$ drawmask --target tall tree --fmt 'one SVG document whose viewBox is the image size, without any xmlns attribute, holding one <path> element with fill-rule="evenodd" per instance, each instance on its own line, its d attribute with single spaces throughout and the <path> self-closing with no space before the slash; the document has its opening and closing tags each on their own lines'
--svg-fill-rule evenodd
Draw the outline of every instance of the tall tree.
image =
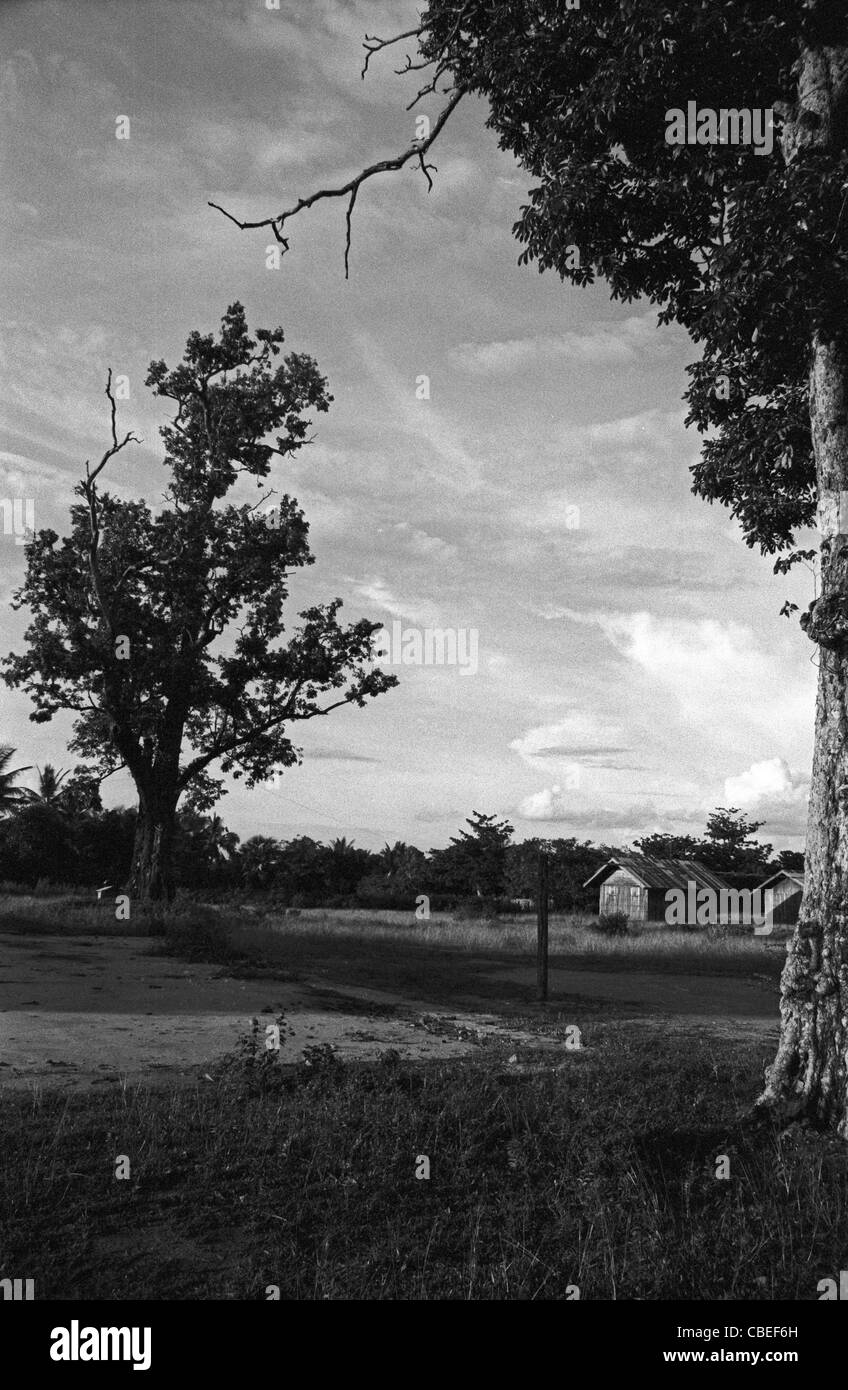
<svg viewBox="0 0 848 1390">
<path fill-rule="evenodd" d="M 325 880 L 327 893 L 331 896 L 341 896 L 353 894 L 358 883 L 369 870 L 373 857 L 369 852 L 358 848 L 344 837 L 340 837 L 331 841 L 325 851 Z"/>
<path fill-rule="evenodd" d="M 507 821 L 497 821 L 495 816 L 474 811 L 466 821 L 469 830 L 460 829 L 458 837 L 451 837 L 450 845 L 444 853 L 452 860 L 462 881 L 478 897 L 502 897 L 506 889 L 507 849 L 511 842 L 514 827 Z"/>
<path fill-rule="evenodd" d="M 778 573 L 815 552 L 795 549 L 794 532 L 820 518 L 820 592 L 800 622 L 818 650 L 819 679 L 804 900 L 782 978 L 781 1038 L 762 1102 L 784 1116 L 803 1115 L 848 1137 L 848 501 L 848 213 L 848 8 L 843 0 L 599 0 L 581 6 L 556 0 L 432 0 L 416 26 L 393 39 L 366 39 L 367 57 L 402 38 L 419 49 L 404 71 L 430 74 L 420 93 L 450 92 L 428 136 L 334 188 L 316 190 L 289 208 L 250 225 L 270 227 L 287 250 L 293 219 L 322 197 L 347 199 L 347 249 L 355 200 L 367 178 L 417 161 L 429 179 L 427 153 L 466 92 L 488 101 L 488 125 L 535 181 L 514 229 L 524 249 L 519 257 L 581 286 L 603 277 L 618 300 L 645 296 L 660 307 L 659 321 L 683 324 L 702 351 L 690 372 L 688 420 L 707 435 L 692 483 L 697 494 L 730 507 L 750 545 L 776 555 Z M 760 144 L 729 139 L 731 116 L 744 135 L 744 112 L 762 122 Z M 679 118 L 693 104 L 698 122 L 692 138 L 678 144 Z M 722 141 L 719 112 L 728 112 Z"/>
<path fill-rule="evenodd" d="M 698 858 L 703 843 L 695 837 L 687 835 L 676 835 L 671 833 L 655 832 L 635 840 L 635 847 L 642 853 L 651 858 L 658 859 L 666 858 L 685 859 Z"/>
<path fill-rule="evenodd" d="M 223 317 L 219 338 L 191 332 L 181 364 L 171 371 L 163 360 L 152 363 L 146 380 L 157 396 L 176 403 L 175 417 L 160 429 L 170 481 L 165 507 L 155 513 L 142 501 L 123 502 L 98 488 L 103 469 L 134 437 L 118 438 L 111 373 L 106 388 L 111 410 L 112 443 L 76 489 L 81 501 L 71 509 L 72 534 L 62 540 L 51 530 L 41 530 L 27 547 L 27 573 L 14 603 L 31 609 L 26 654 L 6 657 L 6 682 L 26 689 L 36 706 L 31 718 L 41 723 L 63 708 L 78 712 L 73 744 L 104 774 L 126 766 L 139 793 L 136 839 L 128 892 L 137 901 L 173 897 L 172 851 L 177 803 L 187 790 L 201 788 L 194 807 L 207 807 L 223 785 L 208 772 L 215 765 L 252 786 L 300 759 L 289 733 L 292 725 L 377 696 L 397 681 L 370 665 L 376 624 L 365 620 L 343 627 L 337 621 L 340 599 L 302 611 L 303 624 L 281 645 L 290 573 L 313 562 L 307 540 L 308 526 L 295 500 L 284 493 L 267 516 L 254 507 L 225 501 L 242 474 L 262 485 L 276 457 L 286 459 L 307 442 L 308 410 L 326 411 L 331 399 L 313 358 L 292 352 L 275 366 L 284 338 L 282 328 L 248 334 L 243 307 L 235 302 Z"/>
<path fill-rule="evenodd" d="M 751 821 L 736 808 L 718 808 L 708 816 L 705 836 L 699 839 L 691 836 L 656 833 L 637 839 L 634 843 L 641 852 L 653 858 L 698 859 L 719 873 L 760 873 L 765 876 L 772 851 L 771 844 L 763 844 L 752 838 L 763 823 Z"/>
<path fill-rule="evenodd" d="M 756 841 L 753 837 L 764 822 L 751 821 L 736 808 L 718 808 L 708 816 L 705 840 L 701 844 L 699 856 L 707 866 L 719 872 L 760 873 L 765 875 L 772 852 L 772 845 Z"/>
</svg>

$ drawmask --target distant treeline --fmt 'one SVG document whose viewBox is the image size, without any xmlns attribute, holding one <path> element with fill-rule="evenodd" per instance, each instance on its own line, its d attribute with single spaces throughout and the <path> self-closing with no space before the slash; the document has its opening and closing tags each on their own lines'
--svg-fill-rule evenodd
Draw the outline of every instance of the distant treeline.
<svg viewBox="0 0 848 1390">
<path fill-rule="evenodd" d="M 557 911 L 597 911 L 597 893 L 582 888 L 587 877 L 622 848 L 569 838 L 534 838 L 515 843 L 512 824 L 475 811 L 446 848 L 426 851 L 399 841 L 373 853 L 342 837 L 325 844 L 303 835 L 287 841 L 256 835 L 241 843 L 219 817 L 189 807 L 179 812 L 175 851 L 176 878 L 180 888 L 214 898 L 249 892 L 292 907 L 320 906 L 412 909 L 420 895 L 427 895 L 431 911 L 471 901 L 492 908 L 535 897 L 540 852 L 548 855 L 551 904 Z M 136 825 L 135 809 L 103 809 L 96 782 L 79 769 L 66 783 L 53 780 L 5 807 L 0 822 L 0 886 L 62 884 L 78 886 L 123 885 L 129 871 Z M 788 850 L 772 856 L 772 846 L 753 839 L 760 823 L 750 822 L 734 808 L 720 808 L 709 817 L 705 837 L 651 835 L 635 842 L 636 849 L 653 857 L 696 858 L 730 878 L 762 878 L 776 868 L 803 868 L 803 855 Z"/>
</svg>

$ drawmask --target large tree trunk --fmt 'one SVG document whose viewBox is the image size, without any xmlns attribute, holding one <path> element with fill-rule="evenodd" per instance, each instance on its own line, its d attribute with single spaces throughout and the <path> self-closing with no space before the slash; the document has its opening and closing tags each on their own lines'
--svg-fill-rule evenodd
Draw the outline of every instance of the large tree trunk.
<svg viewBox="0 0 848 1390">
<path fill-rule="evenodd" d="M 802 622 L 809 637 L 818 644 L 819 674 L 814 760 L 808 818 L 805 890 L 797 927 L 789 948 L 781 982 L 781 1039 L 761 1103 L 787 1118 L 804 1118 L 848 1137 L 848 533 L 848 323 L 821 326 L 814 340 L 810 380 L 810 404 L 821 519 L 821 595 Z M 833 151 L 844 149 L 848 108 L 848 49 L 826 49 L 804 54 L 799 82 L 799 105 L 783 140 L 786 157 L 791 160 L 808 144 Z M 839 318 L 847 318 L 845 305 L 839 306 Z"/>
<path fill-rule="evenodd" d="M 175 801 L 171 798 L 142 798 L 139 805 L 128 891 L 132 903 L 170 903 L 175 895 L 172 860 L 175 825 Z"/>
</svg>

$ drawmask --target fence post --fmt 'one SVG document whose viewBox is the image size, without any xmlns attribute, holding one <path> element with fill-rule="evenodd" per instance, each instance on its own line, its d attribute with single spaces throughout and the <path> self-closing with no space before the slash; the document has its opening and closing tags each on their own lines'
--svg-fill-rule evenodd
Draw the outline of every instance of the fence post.
<svg viewBox="0 0 848 1390">
<path fill-rule="evenodd" d="M 537 995 L 540 1000 L 547 1001 L 548 994 L 548 857 L 542 852 L 539 857 L 538 868 L 537 903 Z"/>
</svg>

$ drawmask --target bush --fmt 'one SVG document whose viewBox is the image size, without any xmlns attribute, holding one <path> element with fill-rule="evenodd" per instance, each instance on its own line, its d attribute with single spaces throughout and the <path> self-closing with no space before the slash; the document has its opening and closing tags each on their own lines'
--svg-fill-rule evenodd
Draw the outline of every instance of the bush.
<svg viewBox="0 0 848 1390">
<path fill-rule="evenodd" d="M 629 919 L 626 913 L 619 911 L 600 915 L 594 928 L 599 933 L 609 936 L 627 936 Z"/>
</svg>

